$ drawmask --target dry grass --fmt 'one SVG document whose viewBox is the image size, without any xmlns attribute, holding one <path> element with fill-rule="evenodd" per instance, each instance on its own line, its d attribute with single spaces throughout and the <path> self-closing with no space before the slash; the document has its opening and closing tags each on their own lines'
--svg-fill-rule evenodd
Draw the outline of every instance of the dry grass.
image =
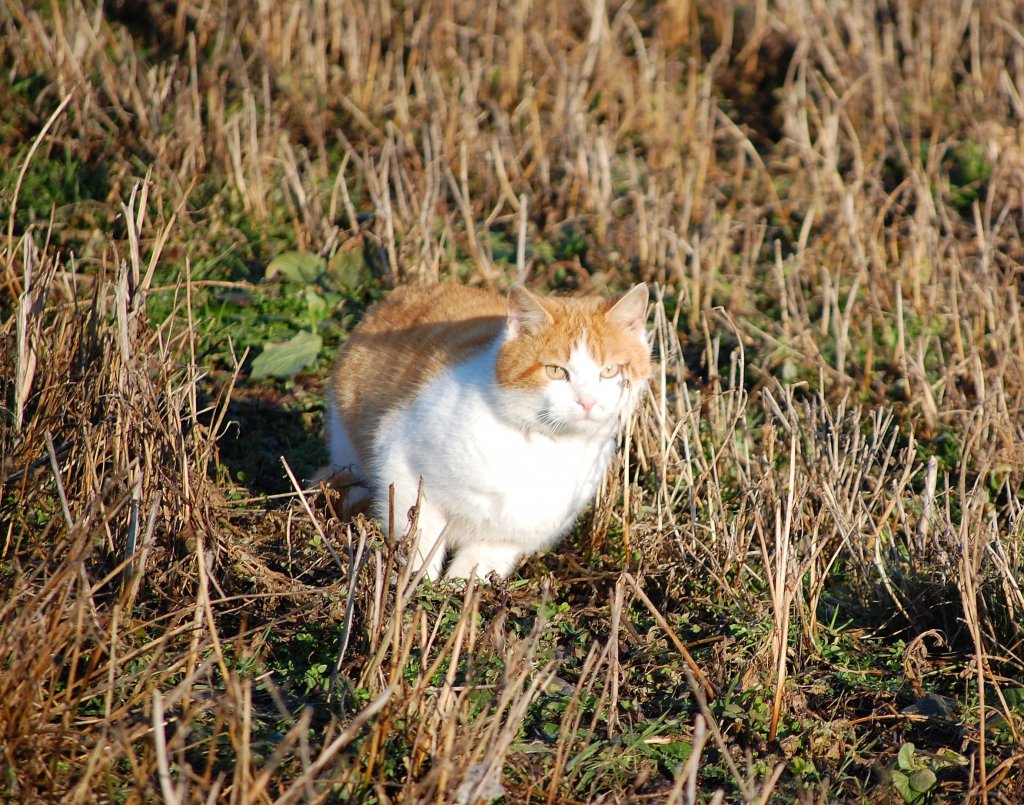
<svg viewBox="0 0 1024 805">
<path fill-rule="evenodd" d="M 1024 454 L 1021 219 L 1024 211 L 1024 14 L 1012 0 L 967 3 L 653 2 L 196 3 L 59 1 L 43 6 L 7 0 L 0 9 L 2 47 L 0 303 L 0 586 L 0 791 L 18 800 L 318 801 L 505 802 L 891 800 L 909 775 L 936 797 L 1011 803 L 1022 798 Z M 317 500 L 260 496 L 267 484 L 239 485 L 238 442 L 255 449 L 287 417 L 313 432 L 322 399 L 316 370 L 282 383 L 248 381 L 247 330 L 217 317 L 253 304 L 286 319 L 263 267 L 285 249 L 356 261 L 373 279 L 350 288 L 332 323 L 314 320 L 332 348 L 381 286 L 451 279 L 503 289 L 518 278 L 542 289 L 600 291 L 647 279 L 659 288 L 654 322 L 661 374 L 592 515 L 563 550 L 529 561 L 507 585 L 461 588 L 417 585 L 376 524 L 331 519 Z M 289 466 L 315 466 L 303 444 L 284 453 Z M 299 486 L 270 453 L 278 491 Z"/>
</svg>

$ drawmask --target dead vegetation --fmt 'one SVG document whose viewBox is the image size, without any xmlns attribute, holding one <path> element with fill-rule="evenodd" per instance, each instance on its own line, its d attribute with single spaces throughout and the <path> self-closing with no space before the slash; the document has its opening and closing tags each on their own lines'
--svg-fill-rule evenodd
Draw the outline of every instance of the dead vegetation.
<svg viewBox="0 0 1024 805">
<path fill-rule="evenodd" d="M 1024 695 L 1021 622 L 1024 348 L 1021 313 L 1024 176 L 1024 14 L 1012 0 L 969 2 L 574 3 L 468 2 L 176 3 L 7 0 L 0 9 L 2 212 L 0 252 L 0 586 L 0 791 L 19 801 L 364 801 L 507 802 L 650 801 L 1020 801 Z M 472 588 L 417 586 L 376 525 L 338 523 L 312 497 L 260 495 L 297 489 L 313 448 L 299 440 L 254 458 L 237 447 L 316 430 L 324 363 L 287 381 L 249 381 L 246 348 L 268 340 L 262 322 L 298 319 L 333 348 L 379 289 L 401 282 L 461 281 L 503 289 L 515 280 L 569 293 L 656 282 L 655 335 L 660 375 L 597 506 L 564 550 L 529 561 L 509 584 Z M 263 270 L 281 252 L 313 252 L 349 272 L 338 298 L 277 291 Z"/>
</svg>

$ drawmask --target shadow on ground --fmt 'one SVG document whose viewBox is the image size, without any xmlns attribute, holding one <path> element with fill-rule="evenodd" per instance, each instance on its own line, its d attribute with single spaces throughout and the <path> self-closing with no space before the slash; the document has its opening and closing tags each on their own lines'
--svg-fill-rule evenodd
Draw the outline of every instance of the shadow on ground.
<svg viewBox="0 0 1024 805">
<path fill-rule="evenodd" d="M 308 394 L 301 399 L 292 394 L 282 397 L 271 389 L 236 388 L 228 407 L 226 420 L 231 423 L 218 441 L 220 466 L 226 470 L 233 482 L 244 485 L 252 495 L 267 495 L 288 492 L 294 490 L 281 460 L 283 456 L 300 484 L 307 484 L 319 468 L 326 463 L 327 457 L 322 438 L 322 407 Z"/>
</svg>

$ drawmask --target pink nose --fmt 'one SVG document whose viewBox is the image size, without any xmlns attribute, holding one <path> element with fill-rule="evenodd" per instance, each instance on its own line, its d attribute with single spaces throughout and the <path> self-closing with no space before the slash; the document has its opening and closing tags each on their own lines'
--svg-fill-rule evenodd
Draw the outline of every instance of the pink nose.
<svg viewBox="0 0 1024 805">
<path fill-rule="evenodd" d="M 582 397 L 577 400 L 577 402 L 583 409 L 586 414 L 589 414 L 596 403 L 596 398 L 590 397 Z"/>
</svg>

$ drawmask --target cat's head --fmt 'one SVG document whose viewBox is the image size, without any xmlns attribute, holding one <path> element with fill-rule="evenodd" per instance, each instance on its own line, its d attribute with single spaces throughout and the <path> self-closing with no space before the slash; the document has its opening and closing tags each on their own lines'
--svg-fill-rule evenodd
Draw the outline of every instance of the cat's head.
<svg viewBox="0 0 1024 805">
<path fill-rule="evenodd" d="M 646 326 L 649 295 L 646 284 L 639 284 L 619 298 L 538 298 L 520 286 L 510 291 L 508 319 L 496 363 L 496 377 L 507 413 L 526 428 L 552 434 L 606 431 L 632 412 L 650 376 L 650 348 Z"/>
</svg>

